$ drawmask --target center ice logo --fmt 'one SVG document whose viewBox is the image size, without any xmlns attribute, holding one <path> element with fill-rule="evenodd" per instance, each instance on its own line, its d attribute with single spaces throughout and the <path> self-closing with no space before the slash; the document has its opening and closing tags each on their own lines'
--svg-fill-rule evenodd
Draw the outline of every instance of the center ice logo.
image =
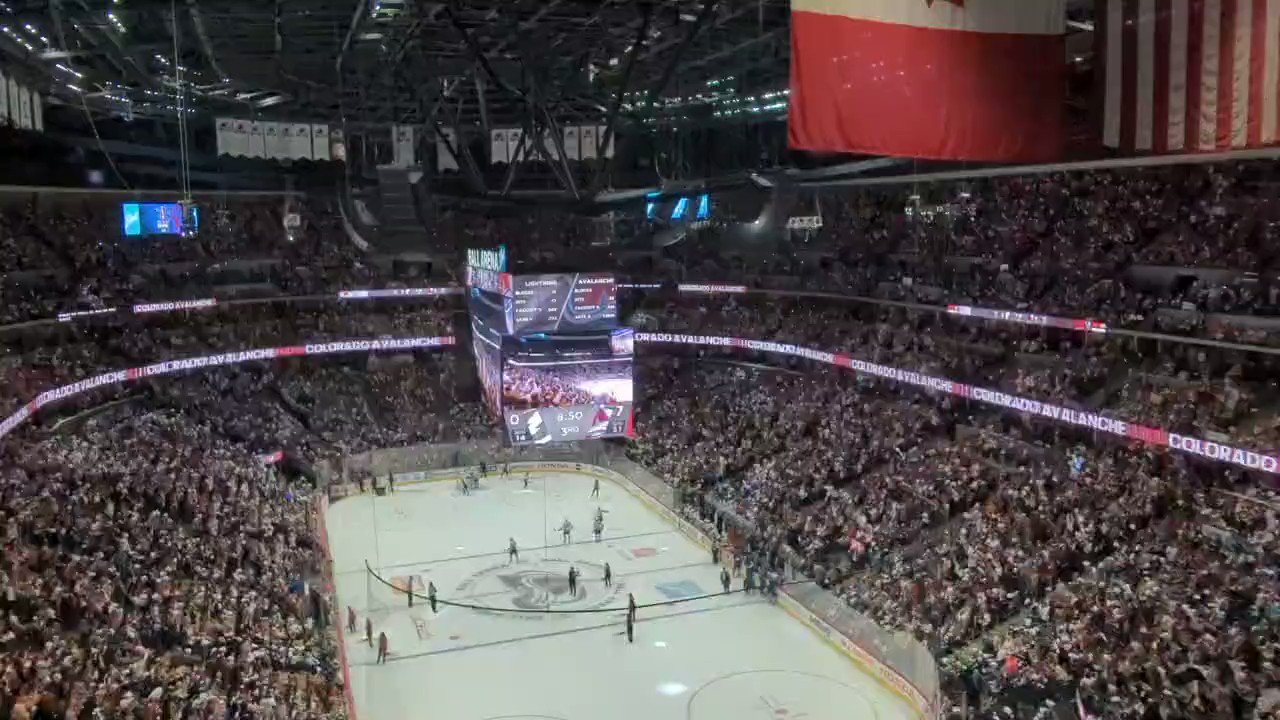
<svg viewBox="0 0 1280 720">
<path fill-rule="evenodd" d="M 518 609 L 527 610 L 545 609 L 551 606 L 569 605 L 585 597 L 585 587 L 580 587 L 578 598 L 570 594 L 567 575 L 555 574 L 540 570 L 526 570 L 516 573 L 498 575 L 498 579 L 514 593 L 510 599 L 511 604 Z"/>
<path fill-rule="evenodd" d="M 527 611 L 522 617 L 533 619 L 556 617 L 556 613 L 537 612 L 545 610 L 582 611 L 615 608 L 625 612 L 625 583 L 616 577 L 609 588 L 602 583 L 603 565 L 598 563 L 547 558 L 526 563 L 526 567 L 503 564 L 495 565 L 476 572 L 461 583 L 456 590 L 456 595 L 477 610 L 508 610 Z M 576 598 L 569 592 L 568 571 L 572 564 L 580 572 Z"/>
</svg>

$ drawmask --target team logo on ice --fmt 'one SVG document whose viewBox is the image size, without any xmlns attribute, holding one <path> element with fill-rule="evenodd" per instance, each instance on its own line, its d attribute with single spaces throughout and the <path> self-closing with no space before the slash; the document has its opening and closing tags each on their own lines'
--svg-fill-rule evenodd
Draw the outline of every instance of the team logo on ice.
<svg viewBox="0 0 1280 720">
<path fill-rule="evenodd" d="M 603 565 L 597 563 L 556 559 L 537 559 L 518 564 L 499 564 L 475 573 L 458 586 L 456 595 L 483 609 L 487 606 L 497 611 L 513 609 L 530 612 L 526 617 L 542 619 L 556 615 L 537 612 L 553 609 L 559 611 L 592 610 L 614 606 L 624 610 L 624 584 L 616 578 L 608 588 L 603 583 Z M 579 572 L 576 595 L 569 590 L 568 570 L 573 565 Z"/>
<path fill-rule="evenodd" d="M 546 609 L 553 606 L 572 605 L 579 601 L 582 595 L 582 587 L 577 597 L 571 596 L 567 575 L 553 573 L 541 570 L 525 570 L 517 573 L 498 575 L 498 579 L 513 592 L 510 598 L 511 604 L 517 608 L 529 610 Z M 567 607 L 558 609 L 573 609 Z"/>
</svg>

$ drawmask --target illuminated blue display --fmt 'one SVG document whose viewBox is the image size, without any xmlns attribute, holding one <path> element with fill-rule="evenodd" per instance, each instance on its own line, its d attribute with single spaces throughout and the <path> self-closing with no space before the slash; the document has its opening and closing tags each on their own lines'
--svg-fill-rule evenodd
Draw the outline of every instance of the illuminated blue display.
<svg viewBox="0 0 1280 720">
<path fill-rule="evenodd" d="M 710 212 L 709 195 L 704 194 L 699 197 L 698 207 L 696 214 L 696 220 L 704 220 L 709 218 Z"/>
<path fill-rule="evenodd" d="M 656 214 L 657 202 L 661 194 L 657 192 L 651 192 L 646 194 L 646 217 L 650 220 L 654 219 Z"/>
<path fill-rule="evenodd" d="M 178 203 L 122 203 L 122 224 L 123 232 L 126 237 L 136 237 L 150 235 L 180 235 L 184 233 L 183 207 Z M 192 211 L 193 228 L 198 225 L 198 215 L 194 207 Z"/>
<path fill-rule="evenodd" d="M 688 206 L 688 198 L 680 198 L 677 203 L 672 213 L 671 218 L 672 221 L 678 220 L 683 218 Z"/>
</svg>

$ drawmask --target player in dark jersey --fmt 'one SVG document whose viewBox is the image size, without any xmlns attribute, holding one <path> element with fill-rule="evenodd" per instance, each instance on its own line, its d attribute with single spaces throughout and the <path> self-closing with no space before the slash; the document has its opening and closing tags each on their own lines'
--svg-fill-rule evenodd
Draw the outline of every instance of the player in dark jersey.
<svg viewBox="0 0 1280 720">
<path fill-rule="evenodd" d="M 514 538 L 509 538 L 508 555 L 509 555 L 508 564 L 512 562 L 519 562 L 519 554 L 517 544 Z"/>
<path fill-rule="evenodd" d="M 612 573 L 610 565 L 606 562 L 604 565 L 603 580 L 605 587 L 612 587 Z"/>
<path fill-rule="evenodd" d="M 731 577 L 727 568 L 722 568 L 720 575 L 720 580 L 724 593 L 729 593 L 731 586 Z"/>
</svg>

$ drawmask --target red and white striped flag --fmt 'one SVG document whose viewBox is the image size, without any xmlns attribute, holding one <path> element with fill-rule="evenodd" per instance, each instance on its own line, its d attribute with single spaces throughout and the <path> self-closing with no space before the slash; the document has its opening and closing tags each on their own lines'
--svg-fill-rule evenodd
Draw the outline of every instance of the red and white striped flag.
<svg viewBox="0 0 1280 720">
<path fill-rule="evenodd" d="M 790 147 L 802 150 L 904 156 L 939 159 L 1013 162 L 1054 160 L 1059 156 L 1064 138 L 1063 119 L 1066 87 L 1065 8 L 1063 0 L 791 0 L 791 75 L 788 122 Z"/>
<path fill-rule="evenodd" d="M 1280 116 L 1280 0 L 1106 0 L 1099 8 L 1095 30 L 1104 79 L 1103 145 L 1128 152 L 1149 153 L 1207 152 L 1272 145 L 1279 139 L 1277 121 Z"/>
</svg>

